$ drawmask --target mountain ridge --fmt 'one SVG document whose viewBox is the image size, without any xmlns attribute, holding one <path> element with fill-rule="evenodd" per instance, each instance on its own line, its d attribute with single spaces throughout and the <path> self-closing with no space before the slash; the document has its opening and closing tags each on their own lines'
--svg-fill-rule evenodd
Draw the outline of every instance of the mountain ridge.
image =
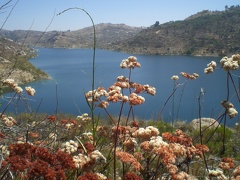
<svg viewBox="0 0 240 180">
<path fill-rule="evenodd" d="M 152 26 L 145 28 L 128 26 L 124 24 L 120 24 L 102 23 L 95 25 L 96 31 L 96 48 L 138 54 L 171 55 L 183 55 L 206 56 L 224 56 L 240 52 L 240 46 L 238 42 L 240 41 L 240 8 L 238 4 L 237 6 L 225 7 L 225 11 L 214 11 L 204 10 L 188 17 L 186 19 L 179 21 L 172 21 L 161 24 L 157 21 Z M 23 43 L 32 47 L 38 46 L 52 48 L 93 48 L 93 27 L 87 27 L 74 31 L 51 31 L 47 32 L 18 30 L 14 31 L 0 31 L 0 36 L 12 39 L 16 42 Z"/>
</svg>

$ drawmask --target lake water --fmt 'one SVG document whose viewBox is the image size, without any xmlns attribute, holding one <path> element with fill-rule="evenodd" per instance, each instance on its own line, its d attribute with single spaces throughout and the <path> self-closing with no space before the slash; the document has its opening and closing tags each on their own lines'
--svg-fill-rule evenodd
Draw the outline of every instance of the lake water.
<svg viewBox="0 0 240 180">
<path fill-rule="evenodd" d="M 207 75 L 203 72 L 208 63 L 213 60 L 219 62 L 220 58 L 208 57 L 176 56 L 142 55 L 137 55 L 101 50 L 96 50 L 96 72 L 95 86 L 102 86 L 107 88 L 115 82 L 117 76 L 122 75 L 128 76 L 129 69 L 121 69 L 119 65 L 121 61 L 131 55 L 136 56 L 142 67 L 133 69 L 131 79 L 132 81 L 143 84 L 147 84 L 156 87 L 157 92 L 155 96 L 143 94 L 146 100 L 144 104 L 139 106 L 134 107 L 135 116 L 144 119 L 159 119 L 160 117 L 167 121 L 171 121 L 173 117 L 183 120 L 190 121 L 198 116 L 198 102 L 197 98 L 202 87 L 205 91 L 205 95 L 201 97 L 201 117 L 211 117 L 215 118 L 221 113 L 222 109 L 220 102 L 226 99 L 227 94 L 226 83 L 226 73 L 222 69 L 218 69 L 212 74 Z M 51 49 L 39 48 L 38 56 L 30 62 L 50 75 L 53 79 L 34 82 L 29 84 L 36 89 L 36 96 L 32 97 L 29 103 L 33 111 L 44 112 L 44 113 L 53 114 L 57 108 L 58 112 L 70 113 L 76 115 L 87 112 L 89 114 L 89 109 L 84 98 L 84 92 L 91 90 L 92 60 L 93 49 Z M 197 73 L 201 76 L 196 80 L 189 80 L 184 87 L 180 86 L 177 90 L 174 96 L 174 112 L 173 109 L 173 99 L 171 98 L 165 107 L 162 115 L 160 112 L 165 102 L 172 92 L 174 83 L 171 79 L 171 75 L 179 75 L 180 84 L 186 80 L 178 74 L 183 71 L 189 73 Z M 120 104 L 112 104 L 107 108 L 110 114 L 117 115 L 119 111 Z M 235 119 L 229 120 L 228 124 L 232 124 L 236 122 L 238 117 L 233 118 Z M 233 101 L 234 105 L 239 107 L 239 102 Z M 128 105 L 124 109 L 125 116 L 127 113 Z M 101 108 L 98 112 L 105 113 Z M 2 110 L 6 102 L 3 101 Z M 6 94 L 5 97 L 11 96 L 11 94 Z"/>
</svg>

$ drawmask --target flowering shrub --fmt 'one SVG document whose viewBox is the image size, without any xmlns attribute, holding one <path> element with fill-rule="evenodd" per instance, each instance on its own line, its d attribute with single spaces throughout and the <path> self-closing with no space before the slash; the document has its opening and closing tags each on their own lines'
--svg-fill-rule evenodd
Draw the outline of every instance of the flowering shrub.
<svg viewBox="0 0 240 180">
<path fill-rule="evenodd" d="M 136 68 L 142 67 L 135 56 L 131 56 L 126 59 L 122 60 L 120 64 L 120 68 L 129 70 L 129 76 L 127 77 L 121 75 L 116 78 L 116 82 L 112 84 L 109 88 L 99 87 L 90 91 L 85 93 L 85 98 L 89 102 L 89 106 L 93 105 L 93 109 L 98 107 L 104 109 L 112 123 L 106 125 L 106 121 L 101 121 L 95 116 L 90 117 L 87 113 L 74 117 L 66 117 L 59 114 L 37 116 L 31 114 L 22 118 L 6 115 L 5 111 L 0 114 L 0 143 L 0 154 L 2 159 L 0 162 L 0 179 L 76 179 L 81 180 L 90 179 L 94 180 L 115 179 L 133 180 L 148 179 L 172 179 L 176 180 L 189 179 L 193 176 L 222 179 L 231 179 L 235 180 L 240 178 L 240 168 L 239 163 L 233 157 L 225 157 L 224 147 L 219 161 L 212 161 L 213 152 L 207 145 L 217 130 L 213 130 L 210 138 L 206 138 L 205 134 L 210 126 L 204 129 L 200 128 L 197 135 L 190 132 L 184 132 L 177 128 L 172 128 L 172 131 L 161 131 L 163 124 L 159 126 L 157 121 L 141 123 L 135 119 L 134 112 L 134 107 L 145 102 L 144 94 L 148 94 L 154 96 L 156 93 L 156 89 L 148 84 L 143 85 L 133 81 L 131 78 L 132 71 Z M 220 61 L 221 66 L 227 73 L 230 78 L 231 76 L 230 70 L 237 70 L 240 62 L 240 55 L 235 55 L 230 58 L 225 57 Z M 220 103 L 225 111 L 220 117 L 225 117 L 230 119 L 235 118 L 238 113 L 228 97 Z M 16 84 L 13 79 L 5 79 L 2 84 L 10 87 L 15 92 L 15 96 L 24 97 L 23 89 Z M 112 103 L 121 103 L 119 117 L 113 117 L 108 110 L 108 106 Z M 209 63 L 204 71 L 206 74 L 213 73 L 217 67 L 217 63 L 213 61 Z M 180 85 L 178 76 L 174 74 L 171 78 L 174 82 L 174 89 L 167 101 L 174 95 L 174 93 Z M 187 80 L 194 80 L 200 76 L 196 73 L 190 74 L 182 71 L 180 75 Z M 25 87 L 27 95 L 34 96 L 36 92 L 32 87 Z M 122 115 L 123 107 L 129 107 L 129 112 L 126 118 Z M 223 147 L 225 146 L 225 134 L 222 135 Z M 225 124 L 224 124 L 223 129 L 226 134 Z M 234 80 L 232 82 L 235 88 Z"/>
</svg>

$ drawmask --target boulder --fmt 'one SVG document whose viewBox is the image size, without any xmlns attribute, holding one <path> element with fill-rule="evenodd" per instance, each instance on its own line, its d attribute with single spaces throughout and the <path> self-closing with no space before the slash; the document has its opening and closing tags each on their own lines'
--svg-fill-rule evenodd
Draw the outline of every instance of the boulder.
<svg viewBox="0 0 240 180">
<path fill-rule="evenodd" d="M 201 126 L 203 127 L 207 127 L 211 126 L 213 128 L 217 128 L 215 127 L 219 126 L 219 124 L 215 119 L 211 118 L 208 118 L 205 117 L 201 118 Z M 200 120 L 199 118 L 197 119 L 193 119 L 190 123 L 191 126 L 196 130 L 198 130 L 200 126 Z"/>
</svg>

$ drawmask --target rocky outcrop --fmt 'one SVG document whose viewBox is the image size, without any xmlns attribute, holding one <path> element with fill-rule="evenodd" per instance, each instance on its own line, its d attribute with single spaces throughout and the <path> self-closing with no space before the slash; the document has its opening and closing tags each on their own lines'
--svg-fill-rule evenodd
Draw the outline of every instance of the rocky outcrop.
<svg viewBox="0 0 240 180">
<path fill-rule="evenodd" d="M 204 117 L 200 119 L 193 119 L 190 123 L 190 127 L 191 125 L 195 130 L 199 130 L 200 125 L 200 121 L 201 119 L 201 127 L 218 127 L 219 125 L 219 124 L 215 119 L 211 118 L 208 118 Z"/>
</svg>

